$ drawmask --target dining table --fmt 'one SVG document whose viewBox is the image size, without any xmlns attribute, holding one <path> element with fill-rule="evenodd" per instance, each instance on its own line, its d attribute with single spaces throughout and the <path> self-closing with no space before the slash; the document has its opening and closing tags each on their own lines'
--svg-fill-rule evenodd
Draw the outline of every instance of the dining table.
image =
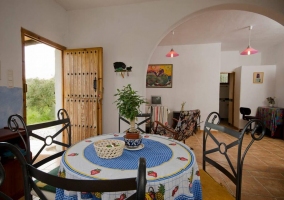
<svg viewBox="0 0 284 200">
<path fill-rule="evenodd" d="M 168 137 L 151 134 L 141 134 L 142 138 L 142 143 L 135 149 L 129 148 L 125 146 L 121 156 L 109 159 L 101 158 L 97 155 L 94 145 L 95 142 L 101 140 L 124 140 L 124 133 L 109 133 L 82 140 L 69 148 L 65 152 L 62 156 L 59 169 L 58 176 L 65 178 L 75 179 L 96 180 L 107 180 L 137 177 L 138 159 L 143 156 L 146 160 L 146 177 L 147 181 L 145 195 L 145 200 L 167 200 L 171 199 L 176 200 L 202 200 L 202 193 L 199 170 L 195 155 L 192 149 L 185 144 Z M 56 187 L 56 200 L 77 199 L 108 200 L 121 200 L 132 195 L 136 191 L 108 192 L 99 193 L 95 191 L 91 193 L 71 191 L 67 191 Z"/>
</svg>

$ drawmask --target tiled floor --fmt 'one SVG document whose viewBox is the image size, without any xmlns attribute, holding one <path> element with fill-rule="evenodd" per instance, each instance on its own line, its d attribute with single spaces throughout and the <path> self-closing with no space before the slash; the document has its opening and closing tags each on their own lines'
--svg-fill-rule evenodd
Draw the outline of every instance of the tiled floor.
<svg viewBox="0 0 284 200">
<path fill-rule="evenodd" d="M 284 140 L 280 139 L 274 139 L 266 136 L 260 141 L 254 142 L 247 154 L 244 161 L 242 187 L 242 200 L 284 200 Z M 198 164 L 200 169 L 202 169 L 202 142 L 203 132 L 199 131 L 197 134 L 186 140 L 186 144 L 194 149 Z M 223 184 L 227 188 L 229 192 L 235 196 L 235 185 L 224 175 L 216 169 L 208 164 L 205 168 L 211 176 L 217 181 Z M 244 138 L 243 147 L 250 141 L 251 136 L 246 134 Z M 228 150 L 228 152 L 230 157 L 236 158 L 236 152 Z M 218 138 L 222 135 L 218 131 L 214 132 L 214 136 Z M 219 162 L 225 164 L 224 157 L 218 157 Z M 232 138 L 223 137 L 224 140 L 232 140 Z M 210 145 L 215 145 L 214 141 L 210 140 Z"/>
</svg>

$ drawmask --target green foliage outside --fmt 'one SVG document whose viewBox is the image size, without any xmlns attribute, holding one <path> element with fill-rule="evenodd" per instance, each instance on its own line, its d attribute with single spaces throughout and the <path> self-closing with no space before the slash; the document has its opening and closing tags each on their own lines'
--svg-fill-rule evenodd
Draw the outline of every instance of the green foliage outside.
<svg viewBox="0 0 284 200">
<path fill-rule="evenodd" d="M 54 78 L 50 79 L 40 79 L 37 78 L 33 79 L 27 79 L 28 91 L 26 95 L 27 115 L 27 124 L 32 124 L 37 123 L 54 120 L 55 118 L 55 82 Z"/>
</svg>

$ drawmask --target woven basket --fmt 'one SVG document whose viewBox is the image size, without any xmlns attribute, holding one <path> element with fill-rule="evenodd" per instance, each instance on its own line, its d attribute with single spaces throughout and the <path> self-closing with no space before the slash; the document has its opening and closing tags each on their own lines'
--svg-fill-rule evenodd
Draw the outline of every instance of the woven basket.
<svg viewBox="0 0 284 200">
<path fill-rule="evenodd" d="M 97 154 L 100 158 L 110 159 L 118 157 L 122 155 L 125 144 L 125 142 L 120 140 L 99 140 L 94 143 L 95 150 Z"/>
</svg>

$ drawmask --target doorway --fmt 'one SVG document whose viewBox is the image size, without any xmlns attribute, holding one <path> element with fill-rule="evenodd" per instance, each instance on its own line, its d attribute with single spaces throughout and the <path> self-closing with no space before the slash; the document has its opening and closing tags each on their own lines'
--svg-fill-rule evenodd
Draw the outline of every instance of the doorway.
<svg viewBox="0 0 284 200">
<path fill-rule="evenodd" d="M 61 57 L 55 55 L 61 55 L 61 51 L 42 43 L 35 40 L 25 35 L 25 67 L 26 89 L 26 101 L 27 125 L 32 124 L 49 121 L 55 120 L 56 107 L 61 107 L 62 105 L 58 99 L 60 96 L 55 89 L 58 88 L 59 81 L 55 81 L 55 72 L 60 73 L 60 71 L 54 69 L 59 68 L 60 70 Z"/>
<path fill-rule="evenodd" d="M 51 118 L 55 119 L 56 110 L 62 108 L 62 76 L 62 51 L 66 49 L 65 47 L 55 43 L 34 33 L 22 28 L 21 30 L 22 44 L 22 58 L 23 62 L 22 66 L 23 92 L 23 118 L 27 124 L 36 123 L 52 120 Z M 44 92 L 44 98 L 39 99 L 42 101 L 33 101 L 37 98 L 33 98 L 27 102 L 27 96 L 31 97 L 38 92 Z M 27 110 L 29 113 L 29 120 L 27 120 Z M 37 105 L 37 109 L 31 107 L 34 105 Z M 38 118 L 42 121 L 37 121 Z M 42 105 L 39 109 L 39 105 Z M 28 95 L 28 90 L 30 92 Z M 46 98 L 48 100 L 46 103 Z M 28 82 L 30 83 L 28 86 Z"/>
<path fill-rule="evenodd" d="M 62 51 L 66 48 L 51 41 L 27 30 L 22 28 L 21 30 L 22 44 L 22 58 L 23 62 L 22 69 L 23 91 L 23 117 L 26 124 L 32 124 L 55 120 L 57 112 L 62 106 L 62 71 Z M 43 145 L 41 140 L 33 138 L 33 140 L 30 140 L 31 146 L 31 151 L 37 152 L 39 148 Z M 36 131 L 39 136 L 44 137 L 52 131 L 53 132 L 61 127 L 53 127 L 55 128 Z M 43 150 L 43 154 L 49 154 L 48 149 Z M 49 149 L 53 151 L 55 146 L 51 146 Z M 58 137 L 57 140 L 61 141 L 62 137 Z"/>
<path fill-rule="evenodd" d="M 222 125 L 227 126 L 225 125 L 229 126 L 234 127 L 234 96 L 235 78 L 235 74 L 234 72 L 230 73 L 222 72 L 220 75 L 219 104 L 219 113 L 221 120 Z"/>
</svg>

